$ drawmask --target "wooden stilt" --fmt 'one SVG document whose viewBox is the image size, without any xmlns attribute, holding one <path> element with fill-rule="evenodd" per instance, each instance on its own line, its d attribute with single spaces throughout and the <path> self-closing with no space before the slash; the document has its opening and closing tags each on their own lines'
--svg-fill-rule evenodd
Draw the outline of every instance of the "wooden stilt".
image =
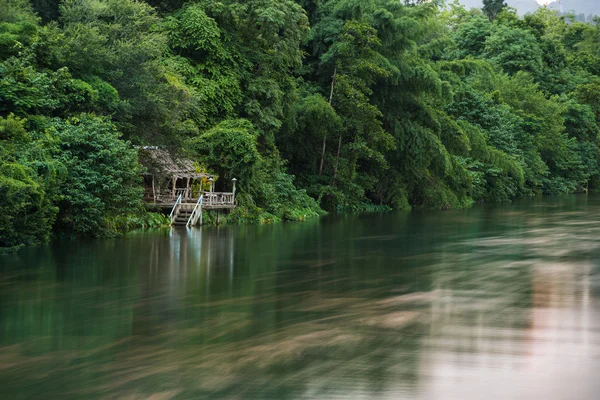
<svg viewBox="0 0 600 400">
<path fill-rule="evenodd" d="M 155 182 L 155 178 L 153 174 L 152 177 L 152 188 L 153 196 L 153 200 L 156 204 L 156 197 Z"/>
</svg>

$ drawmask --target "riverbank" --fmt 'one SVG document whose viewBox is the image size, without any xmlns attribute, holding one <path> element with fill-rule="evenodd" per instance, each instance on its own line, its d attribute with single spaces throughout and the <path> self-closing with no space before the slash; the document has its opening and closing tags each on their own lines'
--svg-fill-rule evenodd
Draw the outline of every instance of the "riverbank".
<svg viewBox="0 0 600 400">
<path fill-rule="evenodd" d="M 322 210 L 317 212 L 312 209 L 296 209 L 277 215 L 262 211 L 255 207 L 251 208 L 241 207 L 229 211 L 208 210 L 204 211 L 203 226 L 230 226 L 281 223 L 290 222 L 301 222 L 320 218 L 324 216 L 339 216 L 361 214 L 394 213 L 391 207 L 384 205 L 364 204 L 360 206 L 340 210 L 335 213 L 328 213 Z M 150 207 L 145 212 L 136 214 L 122 215 L 113 218 L 105 224 L 108 226 L 104 236 L 94 238 L 97 240 L 121 237 L 133 231 L 163 229 L 171 229 L 171 220 L 166 213 L 161 213 L 159 209 Z M 485 206 L 497 206 L 523 203 L 548 202 L 553 200 L 557 201 L 576 202 L 583 196 L 600 197 L 600 193 L 582 193 L 578 194 L 553 196 L 533 196 L 523 197 L 506 202 L 487 203 Z M 399 211 L 423 213 L 433 213 L 443 211 L 448 211 L 452 209 L 439 209 L 407 208 Z M 20 245 L 8 248 L 0 248 L 0 255 L 15 253 L 29 246 Z M 471 204 L 465 207 L 452 210 L 457 210 L 484 206 L 483 204 Z M 68 235 L 73 239 L 77 239 L 72 235 Z"/>
</svg>

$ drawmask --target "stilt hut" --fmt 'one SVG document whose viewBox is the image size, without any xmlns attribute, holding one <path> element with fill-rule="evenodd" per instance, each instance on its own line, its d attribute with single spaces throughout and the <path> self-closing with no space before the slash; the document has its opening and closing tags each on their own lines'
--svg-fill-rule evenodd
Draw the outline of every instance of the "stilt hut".
<svg viewBox="0 0 600 400">
<path fill-rule="evenodd" d="M 193 161 L 175 156 L 167 150 L 156 147 L 147 146 L 139 149 L 140 162 L 147 169 L 144 175 L 145 197 L 145 202 L 154 203 L 165 205 L 173 205 L 181 194 L 183 202 L 189 202 L 199 198 L 203 191 L 203 186 L 208 180 L 208 174 L 199 172 Z"/>
</svg>

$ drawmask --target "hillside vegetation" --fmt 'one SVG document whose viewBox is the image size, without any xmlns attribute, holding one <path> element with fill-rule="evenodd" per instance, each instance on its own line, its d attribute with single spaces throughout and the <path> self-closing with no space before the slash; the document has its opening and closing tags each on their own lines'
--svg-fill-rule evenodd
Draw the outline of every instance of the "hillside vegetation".
<svg viewBox="0 0 600 400">
<path fill-rule="evenodd" d="M 501 6 L 469 11 L 456 4 L 444 9 L 436 2 L 384 0 L 200 0 L 196 1 L 72 0 L 0 0 L 0 247 L 11 248 L 45 241 L 53 234 L 104 236 L 122 231 L 124 217 L 150 226 L 155 217 L 143 213 L 141 180 L 135 145 L 156 145 L 191 157 L 203 168 L 219 175 L 222 185 L 235 176 L 239 181 L 238 206 L 229 221 L 299 220 L 328 211 L 423 208 L 445 209 L 532 195 L 574 193 L 597 189 L 600 184 L 599 126 L 600 120 L 600 26 L 569 20 L 543 8 L 521 19 Z"/>
</svg>

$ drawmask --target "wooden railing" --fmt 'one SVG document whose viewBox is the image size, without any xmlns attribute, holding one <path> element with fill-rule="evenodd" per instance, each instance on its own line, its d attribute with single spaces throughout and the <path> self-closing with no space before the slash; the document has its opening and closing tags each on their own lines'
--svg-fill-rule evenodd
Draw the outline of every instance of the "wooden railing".
<svg viewBox="0 0 600 400">
<path fill-rule="evenodd" d="M 203 207 L 219 206 L 223 206 L 234 205 L 234 197 L 235 197 L 234 193 L 206 192 L 203 196 Z"/>
<path fill-rule="evenodd" d="M 200 196 L 200 197 L 194 208 L 186 225 L 189 228 L 195 226 L 198 222 L 200 219 L 200 224 L 202 224 L 202 214 L 203 196 Z"/>
<path fill-rule="evenodd" d="M 194 195 L 191 190 L 181 189 L 176 189 L 175 196 L 172 191 L 167 192 L 163 192 L 157 196 L 157 202 L 168 204 L 174 204 L 178 202 L 183 203 L 196 203 L 201 195 L 203 198 L 203 207 L 232 206 L 235 204 L 235 193 L 217 192 L 202 192 L 199 194 Z"/>
<path fill-rule="evenodd" d="M 198 196 L 197 192 L 195 197 L 191 189 L 179 188 L 174 191 L 170 190 L 161 192 L 157 194 L 157 202 L 170 203 L 174 202 L 181 196 L 183 202 L 188 202 L 191 200 L 197 201 L 199 194 Z"/>
<path fill-rule="evenodd" d="M 172 225 L 177 217 L 180 206 L 181 208 L 182 199 L 182 195 L 179 195 L 173 208 L 171 212 L 170 217 L 171 225 Z"/>
</svg>

